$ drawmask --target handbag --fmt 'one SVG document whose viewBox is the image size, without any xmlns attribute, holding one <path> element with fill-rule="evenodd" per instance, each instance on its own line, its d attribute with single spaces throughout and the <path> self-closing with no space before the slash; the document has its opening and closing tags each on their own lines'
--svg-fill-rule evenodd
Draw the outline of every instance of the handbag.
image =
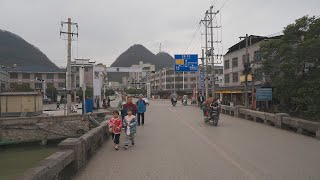
<svg viewBox="0 0 320 180">
<path fill-rule="evenodd" d="M 129 137 L 130 133 L 130 128 L 131 127 L 127 126 L 126 135 L 128 135 Z"/>
</svg>

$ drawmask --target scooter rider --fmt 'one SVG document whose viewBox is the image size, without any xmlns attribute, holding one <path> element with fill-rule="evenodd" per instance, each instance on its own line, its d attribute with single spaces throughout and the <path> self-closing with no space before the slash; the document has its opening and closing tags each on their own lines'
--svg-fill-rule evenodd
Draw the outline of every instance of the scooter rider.
<svg viewBox="0 0 320 180">
<path fill-rule="evenodd" d="M 218 104 L 217 99 L 213 98 L 211 93 L 210 92 L 208 99 L 206 99 L 203 103 L 203 113 L 205 117 L 206 114 L 208 110 L 209 112 L 210 108 L 211 104 L 215 103 L 214 104 L 216 107 L 217 105 L 220 111 L 219 102 Z"/>
<path fill-rule="evenodd" d="M 171 97 L 170 96 L 171 102 L 171 103 L 175 100 L 177 100 L 177 94 L 175 92 L 170 95 Z"/>
</svg>

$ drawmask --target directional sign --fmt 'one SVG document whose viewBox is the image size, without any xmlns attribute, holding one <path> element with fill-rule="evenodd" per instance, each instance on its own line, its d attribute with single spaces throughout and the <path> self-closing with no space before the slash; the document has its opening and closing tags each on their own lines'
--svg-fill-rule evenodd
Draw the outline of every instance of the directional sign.
<svg viewBox="0 0 320 180">
<path fill-rule="evenodd" d="M 204 71 L 202 70 L 200 70 L 200 87 L 202 87 L 203 89 L 204 85 Z"/>
<path fill-rule="evenodd" d="M 196 54 L 188 54 L 184 55 L 175 55 L 175 71 L 178 72 L 194 72 L 198 71 L 198 55 Z"/>
<path fill-rule="evenodd" d="M 256 89 L 256 101 L 271 101 L 272 99 L 272 88 L 260 88 Z"/>
</svg>

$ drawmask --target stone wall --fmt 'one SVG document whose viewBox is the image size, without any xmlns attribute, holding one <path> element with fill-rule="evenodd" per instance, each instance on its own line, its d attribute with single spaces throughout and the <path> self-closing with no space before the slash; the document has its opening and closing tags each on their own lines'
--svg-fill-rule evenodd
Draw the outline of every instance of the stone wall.
<svg viewBox="0 0 320 180">
<path fill-rule="evenodd" d="M 69 116 L 61 116 L 39 117 L 17 118 L 8 118 L 0 119 L 0 142 L 13 143 L 43 141 L 45 144 L 47 140 L 60 139 L 71 137 L 78 137 L 85 133 L 89 131 L 90 127 L 90 123 L 88 115 L 73 115 Z M 96 118 L 98 114 L 91 115 Z"/>
</svg>

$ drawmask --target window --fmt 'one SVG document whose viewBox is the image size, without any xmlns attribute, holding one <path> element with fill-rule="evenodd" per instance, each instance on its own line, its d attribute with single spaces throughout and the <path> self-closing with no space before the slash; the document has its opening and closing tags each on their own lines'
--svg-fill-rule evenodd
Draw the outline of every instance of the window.
<svg viewBox="0 0 320 180">
<path fill-rule="evenodd" d="M 225 60 L 224 64 L 224 68 L 227 69 L 229 69 L 229 60 Z"/>
<path fill-rule="evenodd" d="M 35 74 L 35 78 L 39 78 L 42 79 L 42 74 Z"/>
<path fill-rule="evenodd" d="M 236 57 L 237 58 L 233 58 L 232 61 L 232 67 L 238 67 L 238 58 Z"/>
<path fill-rule="evenodd" d="M 17 86 L 17 83 L 10 83 L 10 88 L 13 89 Z"/>
<path fill-rule="evenodd" d="M 233 82 L 238 82 L 239 80 L 238 76 L 238 72 L 234 73 L 232 75 Z"/>
<path fill-rule="evenodd" d="M 24 74 L 22 75 L 23 79 L 30 79 L 30 74 Z"/>
<path fill-rule="evenodd" d="M 54 78 L 54 74 L 47 74 L 47 79 L 53 79 Z"/>
<path fill-rule="evenodd" d="M 195 79 L 197 78 L 193 77 L 189 79 L 191 80 L 189 81 L 193 81 L 192 82 L 197 80 Z"/>
<path fill-rule="evenodd" d="M 42 89 L 42 83 L 35 83 L 35 89 Z"/>
<path fill-rule="evenodd" d="M 65 79 L 66 77 L 66 75 L 64 74 L 59 74 L 58 77 L 60 79 Z"/>
<path fill-rule="evenodd" d="M 58 83 L 58 87 L 61 88 L 65 88 L 65 83 Z"/>
<path fill-rule="evenodd" d="M 18 74 L 17 73 L 14 73 L 10 74 L 10 79 L 18 79 Z"/>
<path fill-rule="evenodd" d="M 254 62 L 260 62 L 262 60 L 261 55 L 261 51 L 259 50 L 257 51 L 255 51 L 254 54 Z"/>
<path fill-rule="evenodd" d="M 229 83 L 230 81 L 229 76 L 230 78 L 229 74 L 227 74 L 223 77 L 225 78 L 225 83 Z"/>
</svg>

